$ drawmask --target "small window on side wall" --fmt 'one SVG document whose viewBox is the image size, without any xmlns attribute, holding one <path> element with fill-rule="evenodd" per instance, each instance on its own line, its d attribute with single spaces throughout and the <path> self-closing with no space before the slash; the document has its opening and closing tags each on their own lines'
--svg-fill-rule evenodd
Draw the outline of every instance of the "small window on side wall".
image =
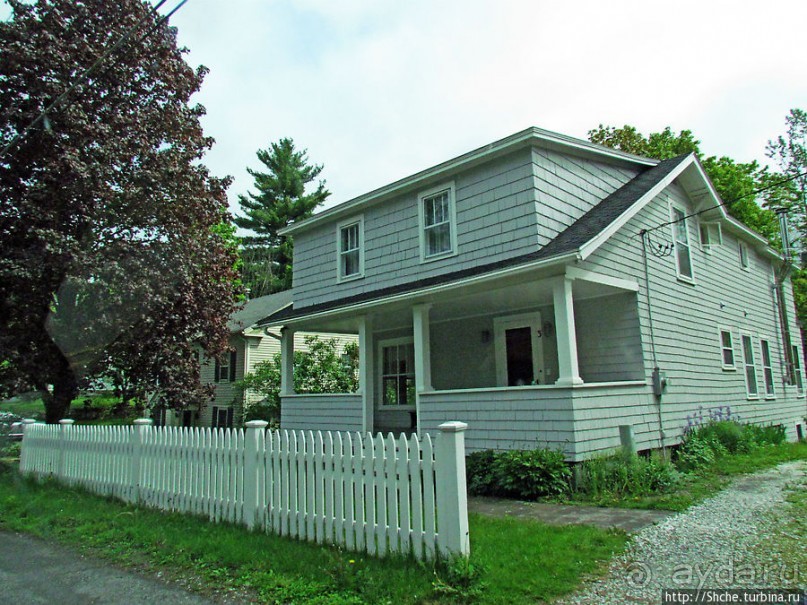
<svg viewBox="0 0 807 605">
<path fill-rule="evenodd" d="M 775 398 L 775 390 L 773 372 L 772 359 L 769 340 L 760 337 L 761 360 L 762 362 L 763 375 L 765 391 L 765 396 L 767 399 L 771 399 Z"/>
<path fill-rule="evenodd" d="M 736 370 L 734 352 L 733 339 L 731 331 L 727 329 L 721 328 L 720 331 L 720 341 L 722 360 L 722 370 Z"/>
<path fill-rule="evenodd" d="M 704 252 L 710 252 L 713 248 L 722 244 L 722 231 L 719 223 L 700 223 L 700 239 L 701 247 Z"/>
<path fill-rule="evenodd" d="M 423 262 L 442 258 L 456 254 L 456 227 L 455 191 L 453 183 L 430 190 L 419 195 L 420 240 L 421 258 Z"/>
<path fill-rule="evenodd" d="M 232 382 L 235 381 L 237 354 L 235 350 L 231 350 L 228 354 L 224 354 L 220 360 L 216 358 L 215 365 L 214 376 L 215 382 L 226 381 Z"/>
<path fill-rule="evenodd" d="M 747 246 L 742 242 L 738 243 L 740 266 L 747 271 L 750 267 L 749 262 L 749 255 Z"/>
<path fill-rule="evenodd" d="M 793 345 L 791 351 L 792 349 L 793 366 L 795 382 L 799 396 L 803 395 L 804 391 L 804 382 L 802 361 L 800 349 L 797 345 Z"/>
<path fill-rule="evenodd" d="M 747 397 L 749 399 L 757 399 L 759 396 L 759 392 L 757 378 L 755 357 L 752 336 L 743 333 L 741 336 L 742 341 L 743 359 Z"/>
<path fill-rule="evenodd" d="M 687 281 L 693 281 L 694 276 L 692 267 L 689 236 L 688 229 L 688 220 L 683 208 L 671 205 L 670 209 L 671 213 L 671 224 L 675 253 L 675 258 L 677 274 L 678 278 Z"/>
<path fill-rule="evenodd" d="M 358 219 L 353 219 L 339 224 L 337 228 L 337 243 L 338 251 L 337 258 L 338 266 L 337 273 L 339 282 L 364 277 L 364 225 L 363 216 Z"/>
</svg>

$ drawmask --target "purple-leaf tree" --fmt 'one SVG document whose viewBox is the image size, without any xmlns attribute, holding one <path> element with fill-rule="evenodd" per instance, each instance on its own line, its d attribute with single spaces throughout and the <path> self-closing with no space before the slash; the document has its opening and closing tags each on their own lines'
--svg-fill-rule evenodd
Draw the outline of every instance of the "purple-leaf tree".
<svg viewBox="0 0 807 605">
<path fill-rule="evenodd" d="M 223 351 L 227 342 L 226 320 L 235 305 L 235 251 L 220 225 L 229 221 L 225 191 L 230 180 L 211 177 L 201 160 L 214 141 L 204 135 L 199 120 L 205 109 L 189 101 L 200 88 L 206 69 L 192 69 L 183 58 L 185 50 L 177 47 L 175 33 L 146 2 L 139 0 L 38 0 L 33 3 L 8 0 L 14 15 L 0 26 L 0 147 L 6 147 L 132 27 L 136 32 L 30 131 L 0 157 L 0 360 L 13 380 L 33 385 L 43 393 L 48 423 L 63 419 L 84 380 L 111 372 L 125 376 L 134 393 L 160 392 L 167 403 L 178 410 L 199 403 L 208 394 L 199 382 L 197 356 L 200 349 L 214 356 Z"/>
</svg>

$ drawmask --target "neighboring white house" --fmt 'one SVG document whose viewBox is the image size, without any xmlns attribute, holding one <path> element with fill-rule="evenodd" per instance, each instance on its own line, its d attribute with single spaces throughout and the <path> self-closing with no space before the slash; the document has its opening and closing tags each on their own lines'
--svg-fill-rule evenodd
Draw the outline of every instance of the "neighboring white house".
<svg viewBox="0 0 807 605">
<path fill-rule="evenodd" d="M 783 424 L 792 439 L 806 414 L 802 360 L 790 282 L 783 279 L 782 318 L 774 281 L 783 259 L 760 236 L 727 215 L 697 159 L 692 154 L 664 161 L 638 157 L 533 127 L 326 210 L 285 230 L 295 244 L 293 303 L 260 323 L 285 326 L 282 427 L 432 432 L 445 420 L 466 421 L 468 449 L 561 447 L 573 462 L 619 444 L 619 426 L 631 426 L 638 450 L 677 443 L 688 416 L 727 406 L 745 421 Z M 293 330 L 358 334 L 361 360 L 361 393 L 313 397 L 292 393 Z"/>
<path fill-rule="evenodd" d="M 214 385 L 214 398 L 197 410 L 187 410 L 177 413 L 169 411 L 163 413 L 164 422 L 170 425 L 212 427 L 232 427 L 241 423 L 244 403 L 259 401 L 262 395 L 249 391 L 243 393 L 236 385 L 261 362 L 271 360 L 280 350 L 281 325 L 255 326 L 259 321 L 291 305 L 291 291 L 286 291 L 249 300 L 243 308 L 233 314 L 227 323 L 230 331 L 229 350 L 219 359 L 207 358 L 200 354 L 200 377 L 203 384 Z M 305 337 L 316 336 L 323 340 L 335 337 L 341 350 L 347 342 L 355 342 L 355 337 L 341 334 L 320 334 L 298 333 L 294 337 L 296 350 L 306 350 Z"/>
</svg>

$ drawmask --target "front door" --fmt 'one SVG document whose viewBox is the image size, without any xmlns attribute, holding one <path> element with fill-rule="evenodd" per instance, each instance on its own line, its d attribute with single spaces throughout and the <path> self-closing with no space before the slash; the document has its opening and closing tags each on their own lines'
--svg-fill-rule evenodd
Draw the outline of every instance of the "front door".
<svg viewBox="0 0 807 605">
<path fill-rule="evenodd" d="M 496 318 L 494 323 L 496 354 L 497 380 L 498 386 L 520 386 L 544 383 L 543 351 L 541 337 L 541 315 L 537 312 L 524 315 Z"/>
</svg>

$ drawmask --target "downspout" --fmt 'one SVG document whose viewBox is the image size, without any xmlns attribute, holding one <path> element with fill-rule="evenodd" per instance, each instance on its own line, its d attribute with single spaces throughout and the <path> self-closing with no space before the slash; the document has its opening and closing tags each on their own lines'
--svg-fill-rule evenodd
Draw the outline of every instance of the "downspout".
<svg viewBox="0 0 807 605">
<path fill-rule="evenodd" d="M 659 439 L 664 458 L 667 459 L 667 454 L 665 441 L 666 435 L 664 429 L 662 411 L 661 374 L 657 358 L 654 328 L 653 322 L 651 293 L 649 277 L 649 267 L 647 251 L 647 231 L 643 229 L 640 233 L 642 244 L 642 251 L 645 285 L 646 299 L 648 311 L 648 317 L 650 337 L 651 351 L 654 369 L 653 370 L 653 377 L 654 395 L 657 401 L 659 429 Z"/>
<path fill-rule="evenodd" d="M 787 211 L 781 208 L 776 211 L 779 220 L 780 234 L 784 259 L 783 263 L 775 273 L 774 291 L 779 313 L 780 327 L 784 352 L 784 358 L 787 380 L 787 384 L 796 384 L 795 367 L 792 351 L 792 342 L 787 310 L 784 284 L 791 272 L 791 250 L 787 225 Z"/>
</svg>

